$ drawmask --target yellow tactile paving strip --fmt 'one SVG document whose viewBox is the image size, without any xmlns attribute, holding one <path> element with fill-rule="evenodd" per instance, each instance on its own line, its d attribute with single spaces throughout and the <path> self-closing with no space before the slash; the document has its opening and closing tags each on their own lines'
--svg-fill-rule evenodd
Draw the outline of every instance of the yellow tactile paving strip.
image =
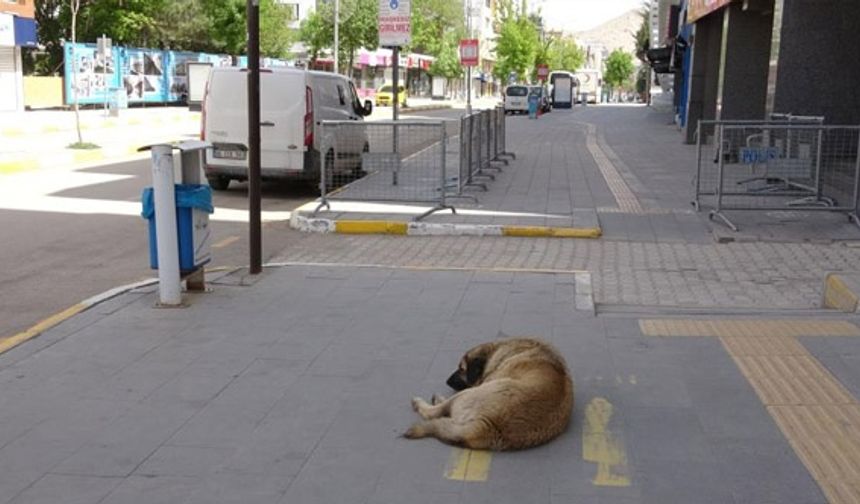
<svg viewBox="0 0 860 504">
<path fill-rule="evenodd" d="M 836 378 L 794 338 L 801 336 L 860 336 L 860 328 L 848 322 L 803 320 L 728 320 L 654 319 L 639 321 L 642 334 L 653 336 L 717 336 L 742 373 L 747 379 L 799 458 L 819 485 L 831 504 L 860 503 L 860 403 Z"/>
<path fill-rule="evenodd" d="M 849 322 L 839 321 L 791 320 L 740 320 L 724 319 L 716 320 L 694 319 L 642 319 L 640 323 L 640 328 L 645 335 L 654 336 L 709 336 L 716 337 L 729 336 L 752 337 L 843 336 L 860 336 L 860 328 Z"/>
</svg>

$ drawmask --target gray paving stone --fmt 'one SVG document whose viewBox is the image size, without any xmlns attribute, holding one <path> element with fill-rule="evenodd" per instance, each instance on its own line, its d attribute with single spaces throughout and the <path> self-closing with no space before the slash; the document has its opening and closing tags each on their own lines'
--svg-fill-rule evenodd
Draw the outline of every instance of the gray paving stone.
<svg viewBox="0 0 860 504">
<path fill-rule="evenodd" d="M 643 468 L 637 478 L 641 483 L 642 488 L 640 502 L 644 504 L 657 504 L 671 502 L 723 503 L 750 502 L 735 499 L 730 490 L 721 479 L 714 462 L 703 461 L 650 459 L 642 459 L 640 463 Z M 656 466 L 661 469 L 655 471 Z"/>
<path fill-rule="evenodd" d="M 19 494 L 11 500 L 9 504 L 47 504 L 59 502 L 74 504 L 89 504 L 100 501 L 122 482 L 122 478 L 112 478 L 56 474 L 47 474 L 30 487 Z"/>
<path fill-rule="evenodd" d="M 192 495 L 200 483 L 200 479 L 193 477 L 161 476 L 137 476 L 133 475 L 122 480 L 104 499 L 100 504 L 173 504 L 183 502 Z"/>
<path fill-rule="evenodd" d="M 821 491 L 787 443 L 783 446 L 760 440 L 743 439 L 735 441 L 727 440 L 716 445 L 715 450 L 722 480 L 729 487 L 737 502 L 753 502 L 765 504 L 773 504 L 789 502 L 808 503 L 823 503 L 827 502 Z"/>
<path fill-rule="evenodd" d="M 627 442 L 637 458 L 639 467 L 650 466 L 643 459 L 655 463 L 661 461 L 676 463 L 683 461 L 692 463 L 713 460 L 714 453 L 695 412 L 692 408 L 624 407 L 625 433 Z"/>
<path fill-rule="evenodd" d="M 134 475 L 143 476 L 164 476 L 199 477 L 207 475 L 215 468 L 221 466 L 228 457 L 233 453 L 233 449 L 223 448 L 163 445 L 152 454 L 135 470 Z"/>
</svg>

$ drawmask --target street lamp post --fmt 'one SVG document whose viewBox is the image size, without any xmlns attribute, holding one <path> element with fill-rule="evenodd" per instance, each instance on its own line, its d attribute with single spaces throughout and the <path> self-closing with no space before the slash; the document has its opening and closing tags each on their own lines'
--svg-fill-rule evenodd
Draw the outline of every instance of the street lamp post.
<svg viewBox="0 0 860 504">
<path fill-rule="evenodd" d="M 339 45 L 339 0 L 334 0 L 334 53 L 333 57 L 334 67 L 334 73 L 339 73 L 338 61 Z"/>
<path fill-rule="evenodd" d="M 470 64 L 467 68 L 467 97 L 466 114 L 472 114 L 471 98 L 472 92 L 471 93 L 472 81 L 472 68 Z M 469 39 L 473 38 L 472 23 L 472 17 L 473 13 L 472 8 L 472 1 L 468 0 L 467 11 L 467 27 Z"/>
</svg>

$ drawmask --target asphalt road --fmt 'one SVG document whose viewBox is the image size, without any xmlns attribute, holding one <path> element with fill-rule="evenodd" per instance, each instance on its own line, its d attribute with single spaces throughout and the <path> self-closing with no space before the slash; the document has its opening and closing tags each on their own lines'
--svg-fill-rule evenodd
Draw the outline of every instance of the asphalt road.
<svg viewBox="0 0 860 504">
<path fill-rule="evenodd" d="M 157 272 L 149 269 L 147 223 L 138 214 L 141 189 L 151 184 L 149 159 L 82 169 L 59 168 L 29 172 L 24 177 L 10 176 L 2 180 L 4 190 L 33 200 L 26 210 L 16 209 L 14 204 L 0 202 L 0 322 L 0 339 L 13 335 L 87 298 L 115 287 L 157 276 Z M 249 263 L 247 222 L 213 221 L 213 260 L 210 266 L 243 266 Z M 285 183 L 264 183 L 262 187 L 263 211 L 289 211 L 316 198 L 317 190 L 305 184 Z M 267 261 L 289 246 L 288 221 L 263 223 L 263 262 Z M 215 192 L 214 201 L 216 208 L 247 210 L 247 184 L 234 181 L 228 190 Z M 417 114 L 411 117 L 457 118 L 461 110 L 444 110 Z M 43 192 L 37 188 L 49 184 Z"/>
<path fill-rule="evenodd" d="M 149 269 L 147 223 L 139 216 L 104 214 L 73 214 L 54 211 L 50 206 L 41 212 L 0 209 L 0 229 L 4 230 L 0 254 L 0 338 L 13 335 L 49 316 L 89 297 L 121 285 L 156 276 L 157 272 Z M 82 174 L 115 175 L 124 177 L 113 181 L 73 187 L 53 193 L 49 196 L 70 199 L 103 200 L 127 204 L 139 201 L 142 188 L 151 184 L 149 160 L 142 160 L 73 171 L 75 175 Z M 248 265 L 248 228 L 245 222 L 213 222 L 213 266 Z M 263 211 L 288 211 L 317 197 L 315 191 L 306 185 L 263 183 Z M 287 246 L 287 238 L 282 231 L 288 228 L 288 222 L 274 222 L 263 225 L 263 262 Z M 228 190 L 214 193 L 214 203 L 217 208 L 247 209 L 247 185 L 234 182 Z"/>
</svg>

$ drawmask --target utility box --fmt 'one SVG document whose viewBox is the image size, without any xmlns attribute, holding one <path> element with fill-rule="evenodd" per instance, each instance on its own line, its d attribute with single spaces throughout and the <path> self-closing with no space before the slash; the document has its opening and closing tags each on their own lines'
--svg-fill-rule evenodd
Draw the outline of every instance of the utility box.
<svg viewBox="0 0 860 504">
<path fill-rule="evenodd" d="M 180 270 L 183 274 L 192 272 L 211 261 L 211 230 L 209 226 L 209 214 L 214 212 L 211 189 L 208 185 L 192 184 L 175 184 L 177 229 L 179 248 L 179 260 Z M 158 260 L 154 201 L 152 188 L 148 187 L 143 190 L 142 200 L 143 208 L 142 217 L 148 220 L 150 267 L 158 270 Z"/>
</svg>

